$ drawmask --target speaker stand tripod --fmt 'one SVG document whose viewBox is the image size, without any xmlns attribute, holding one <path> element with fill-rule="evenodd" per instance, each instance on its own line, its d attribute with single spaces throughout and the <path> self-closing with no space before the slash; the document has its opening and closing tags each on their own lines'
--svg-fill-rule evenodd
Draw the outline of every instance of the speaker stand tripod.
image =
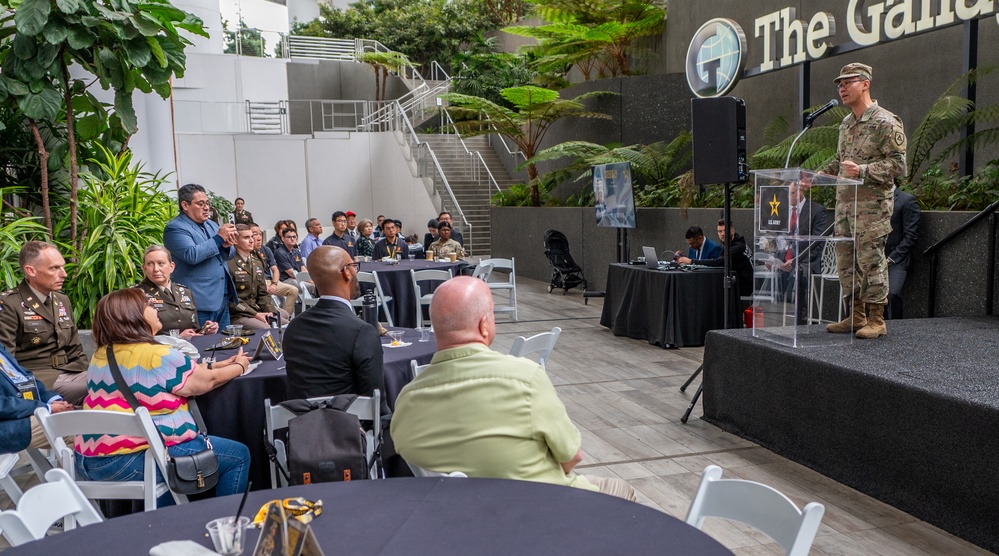
<svg viewBox="0 0 999 556">
<path fill-rule="evenodd" d="M 725 183 L 724 188 L 724 198 L 723 219 L 725 223 L 726 240 L 723 245 L 724 270 L 723 285 L 723 291 L 724 329 L 730 329 L 734 324 L 730 322 L 732 297 L 732 290 L 735 285 L 735 279 L 732 275 L 732 269 L 730 245 L 732 241 L 731 222 L 731 183 Z M 703 384 L 702 380 L 681 419 L 681 423 L 686 424 L 702 392 Z M 703 362 L 679 389 L 682 394 L 696 377 L 703 372 Z"/>
</svg>

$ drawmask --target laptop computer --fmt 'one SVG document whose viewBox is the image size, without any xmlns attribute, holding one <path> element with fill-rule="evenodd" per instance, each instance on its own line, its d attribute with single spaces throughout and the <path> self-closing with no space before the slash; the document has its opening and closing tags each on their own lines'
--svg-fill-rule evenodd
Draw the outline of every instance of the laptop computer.
<svg viewBox="0 0 999 556">
<path fill-rule="evenodd" d="M 646 266 L 648 268 L 658 270 L 660 266 L 657 256 L 656 250 L 654 247 L 644 246 L 642 248 Z"/>
</svg>

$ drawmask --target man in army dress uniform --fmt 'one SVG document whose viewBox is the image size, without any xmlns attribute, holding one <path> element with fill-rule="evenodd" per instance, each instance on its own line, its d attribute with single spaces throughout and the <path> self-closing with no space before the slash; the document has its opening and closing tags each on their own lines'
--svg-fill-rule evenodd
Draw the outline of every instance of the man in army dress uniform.
<svg viewBox="0 0 999 556">
<path fill-rule="evenodd" d="M 152 302 L 164 330 L 179 330 L 181 338 L 188 339 L 201 333 L 211 334 L 218 332 L 218 323 L 208 320 L 203 328 L 198 323 L 196 303 L 193 294 L 189 288 L 170 279 L 175 266 L 168 250 L 160 245 L 151 245 L 144 251 L 143 270 L 145 278 L 136 287 L 145 293 Z"/>
<path fill-rule="evenodd" d="M 90 360 L 84 352 L 75 323 L 69 298 L 60 291 L 66 276 L 64 259 L 54 245 L 45 242 L 29 241 L 22 247 L 18 260 L 25 278 L 16 287 L 0 294 L 0 303 L 4 307 L 0 314 L 0 341 L 24 368 L 28 369 L 48 388 L 53 390 L 73 405 L 80 405 L 87 391 L 87 372 Z"/>
<path fill-rule="evenodd" d="M 254 237 L 249 225 L 237 224 L 236 256 L 227 262 L 237 290 L 238 303 L 230 303 L 229 309 L 232 323 L 241 325 L 249 329 L 270 329 L 269 319 L 279 311 L 268 291 L 263 264 L 252 252 L 254 247 Z M 288 313 L 282 313 L 282 322 L 288 322 Z"/>
<path fill-rule="evenodd" d="M 841 322 L 828 325 L 827 331 L 837 333 L 856 332 L 856 338 L 867 339 L 884 336 L 887 332 L 883 317 L 889 289 L 888 268 L 884 250 L 887 237 L 891 230 L 894 178 L 906 172 L 906 138 L 900 118 L 879 106 L 870 96 L 872 67 L 859 63 L 852 63 L 843 67 L 835 81 L 844 104 L 853 111 L 840 124 L 837 157 L 825 168 L 824 172 L 862 181 L 854 198 L 852 186 L 837 187 L 835 236 L 855 236 L 855 242 L 836 242 L 837 269 L 843 293 L 852 297 L 851 314 Z M 856 218 L 852 212 L 856 203 Z"/>
</svg>

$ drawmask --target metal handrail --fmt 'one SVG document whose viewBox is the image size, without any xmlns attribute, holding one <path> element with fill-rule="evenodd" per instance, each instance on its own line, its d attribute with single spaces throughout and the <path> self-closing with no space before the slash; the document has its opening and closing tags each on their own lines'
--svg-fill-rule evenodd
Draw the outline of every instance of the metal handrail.
<svg viewBox="0 0 999 556">
<path fill-rule="evenodd" d="M 466 158 L 469 162 L 466 168 L 466 175 L 471 174 L 472 178 L 477 182 L 481 182 L 481 177 L 480 168 L 484 168 L 488 177 L 488 183 L 491 183 L 500 194 L 502 191 L 481 155 L 478 151 L 472 151 L 468 148 L 456 126 L 454 121 L 449 112 L 446 108 L 442 108 L 442 112 L 446 118 L 446 122 L 450 125 L 442 127 L 441 133 L 449 135 L 452 134 L 457 138 L 459 143 L 465 152 Z M 451 133 L 445 133 L 445 128 L 449 129 Z"/>
<path fill-rule="evenodd" d="M 469 255 L 473 244 L 474 227 L 469 221 L 462 210 L 435 154 L 429 144 L 421 141 L 406 112 L 398 102 L 393 102 L 395 113 L 396 130 L 402 131 L 404 135 L 403 139 L 410 148 L 413 153 L 417 166 L 418 177 L 430 177 L 435 191 L 441 198 L 441 208 L 458 215 L 460 221 L 468 231 L 467 241 Z M 430 176 L 426 176 L 428 160 L 432 163 Z M 446 202 L 450 201 L 450 207 Z"/>
<path fill-rule="evenodd" d="M 431 62 L 430 70 L 431 80 L 438 81 L 450 81 L 451 78 L 444 68 L 435 60 Z M 444 79 L 439 79 L 442 75 Z"/>
<path fill-rule="evenodd" d="M 518 155 L 523 158 L 526 163 L 527 158 L 523 151 L 518 148 L 516 151 L 512 150 L 506 143 L 505 136 L 498 132 L 498 130 L 493 123 L 489 125 L 494 131 L 494 133 L 488 134 L 489 144 L 492 145 L 492 137 L 494 136 L 498 137 L 507 153 L 508 154 L 515 158 Z"/>
<path fill-rule="evenodd" d="M 930 278 L 928 296 L 928 317 L 935 317 L 935 304 L 937 253 L 941 248 L 983 219 L 991 215 L 990 228 L 988 238 L 986 276 L 986 300 L 985 304 L 986 314 L 991 316 L 993 312 L 993 305 L 995 278 L 995 255 L 997 224 L 997 216 L 996 212 L 999 208 L 999 201 L 996 201 L 970 219 L 952 232 L 923 251 L 922 255 L 930 258 Z"/>
</svg>

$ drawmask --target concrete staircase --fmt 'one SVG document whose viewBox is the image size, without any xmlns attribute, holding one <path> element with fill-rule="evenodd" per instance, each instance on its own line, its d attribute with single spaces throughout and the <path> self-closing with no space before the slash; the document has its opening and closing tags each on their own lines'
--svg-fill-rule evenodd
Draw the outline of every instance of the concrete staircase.
<svg viewBox="0 0 999 556">
<path fill-rule="evenodd" d="M 428 144 L 433 151 L 455 196 L 456 200 L 472 229 L 471 246 L 468 240 L 468 227 L 464 226 L 457 211 L 451 210 L 453 218 L 466 238 L 466 249 L 471 248 L 472 255 L 478 257 L 488 257 L 491 249 L 490 214 L 490 199 L 497 191 L 489 181 L 485 172 L 480 170 L 477 179 L 473 164 L 482 167 L 476 156 L 472 161 L 455 135 L 435 134 L 418 134 L 420 141 Z M 489 145 L 486 136 L 463 138 L 467 150 L 473 152 L 478 151 L 500 188 L 504 190 L 516 181 L 511 178 L 497 155 Z M 444 199 L 445 207 L 449 206 L 450 200 Z"/>
</svg>

